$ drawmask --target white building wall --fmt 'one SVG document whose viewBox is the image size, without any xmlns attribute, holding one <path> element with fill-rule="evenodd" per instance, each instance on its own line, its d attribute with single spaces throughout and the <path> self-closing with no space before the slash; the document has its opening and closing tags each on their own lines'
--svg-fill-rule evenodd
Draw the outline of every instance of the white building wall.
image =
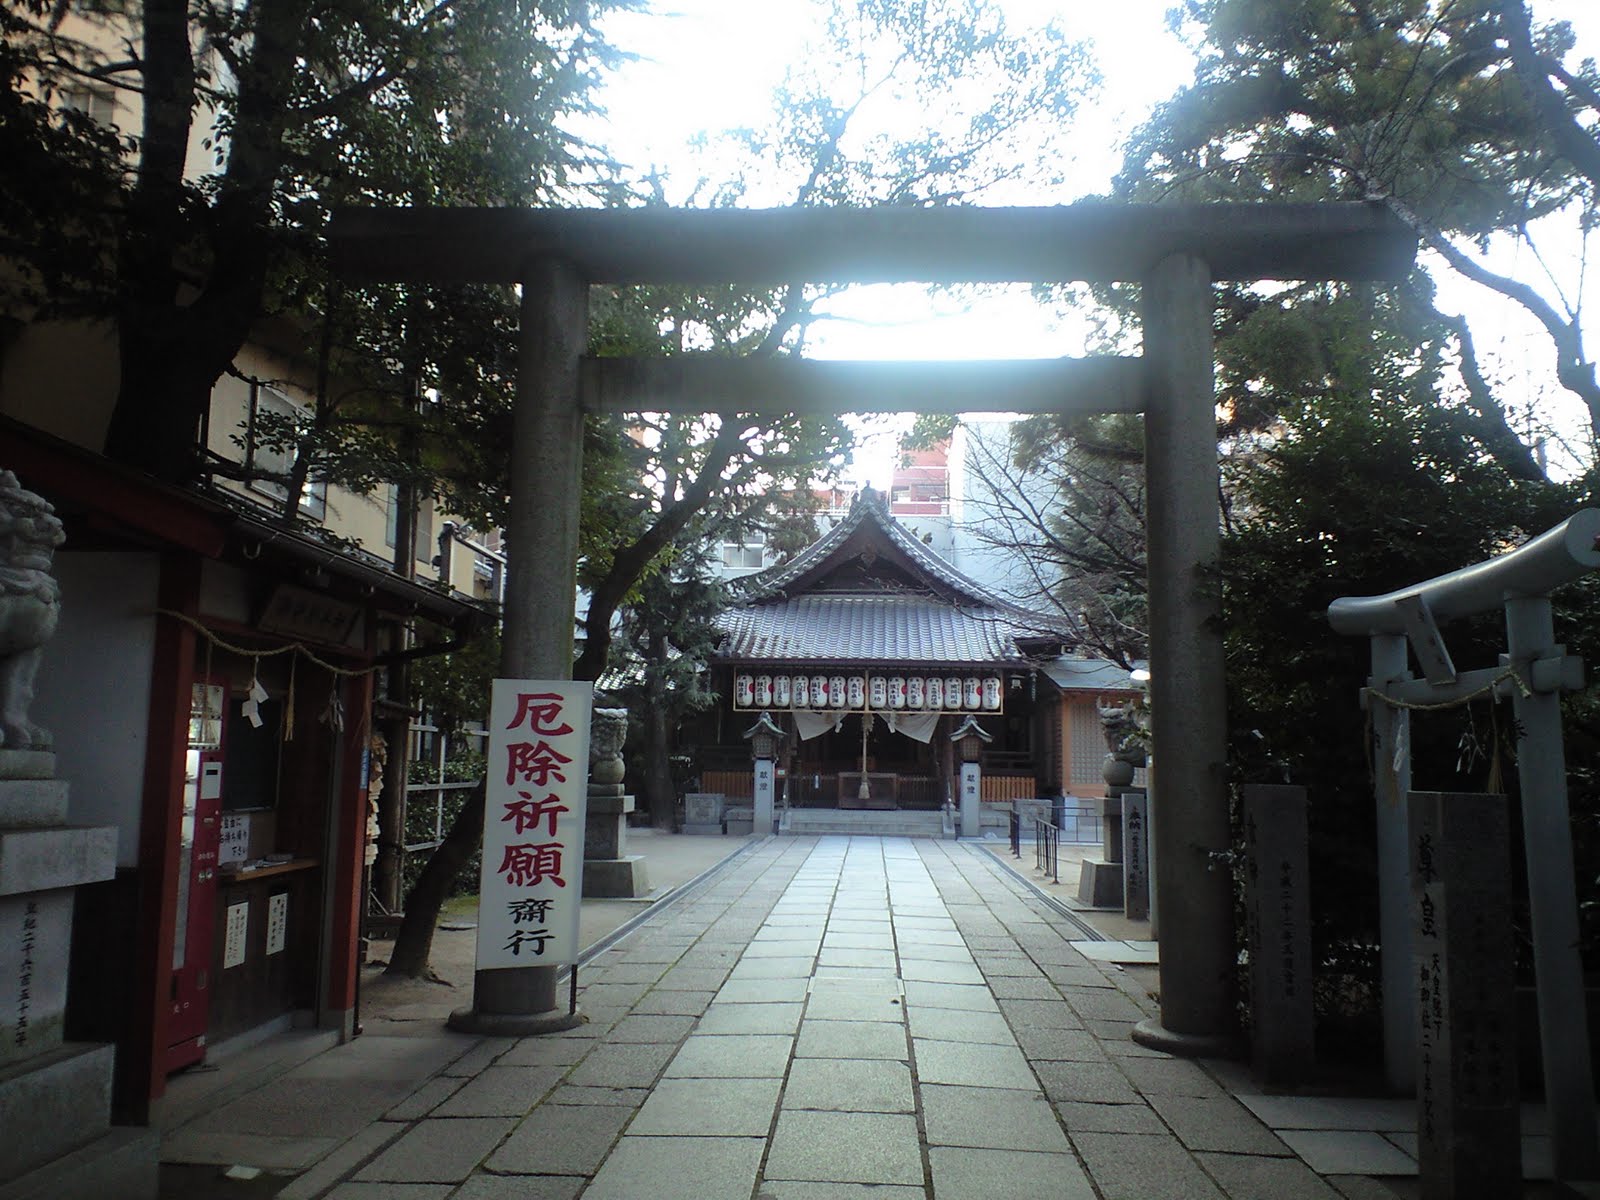
<svg viewBox="0 0 1600 1200">
<path fill-rule="evenodd" d="M 1047 592 L 1060 580 L 1059 571 L 1033 554 L 1012 547 L 1034 541 L 1040 536 L 1026 527 L 1031 513 L 1049 513 L 1060 507 L 1054 486 L 1038 474 L 1021 474 L 1011 464 L 1011 420 L 963 421 L 956 429 L 950 452 L 950 476 L 952 543 L 948 558 L 957 569 L 1003 597 L 1028 608 L 1048 610 Z"/>
</svg>

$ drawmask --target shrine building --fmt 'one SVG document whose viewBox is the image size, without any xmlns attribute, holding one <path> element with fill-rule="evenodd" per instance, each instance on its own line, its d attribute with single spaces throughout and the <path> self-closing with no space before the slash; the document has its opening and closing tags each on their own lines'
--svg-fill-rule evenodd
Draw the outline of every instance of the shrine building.
<svg viewBox="0 0 1600 1200">
<path fill-rule="evenodd" d="M 700 751 L 700 788 L 735 800 L 750 797 L 755 789 L 748 733 L 764 714 L 784 734 L 777 759 L 777 804 L 794 809 L 938 810 L 956 798 L 963 743 L 969 756 L 981 745 L 981 797 L 990 826 L 1001 824 L 1012 800 L 1062 795 L 1089 798 L 1105 794 L 1100 768 L 1107 749 L 1096 707 L 1102 702 L 1124 702 L 1140 690 L 1121 666 L 1082 653 L 1080 630 L 1068 615 L 1025 610 L 962 574 L 892 516 L 882 494 L 868 488 L 858 496 L 847 517 L 793 559 L 734 582 L 735 601 L 718 618 L 724 634 L 711 663 L 714 686 L 723 698 Z"/>
</svg>

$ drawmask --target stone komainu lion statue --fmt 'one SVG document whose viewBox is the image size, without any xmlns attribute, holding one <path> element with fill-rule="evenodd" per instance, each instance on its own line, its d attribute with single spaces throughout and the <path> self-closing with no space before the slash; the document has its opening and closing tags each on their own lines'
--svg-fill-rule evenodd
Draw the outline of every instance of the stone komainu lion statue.
<svg viewBox="0 0 1600 1200">
<path fill-rule="evenodd" d="M 34 694 L 34 682 L 44 647 L 56 629 L 60 611 L 60 588 L 50 572 L 54 549 L 64 541 L 62 524 L 44 499 L 22 488 L 12 471 L 0 471 L 0 746 L 12 749 L 48 748 L 50 741 L 49 733 L 29 721 L 28 710 Z"/>
</svg>

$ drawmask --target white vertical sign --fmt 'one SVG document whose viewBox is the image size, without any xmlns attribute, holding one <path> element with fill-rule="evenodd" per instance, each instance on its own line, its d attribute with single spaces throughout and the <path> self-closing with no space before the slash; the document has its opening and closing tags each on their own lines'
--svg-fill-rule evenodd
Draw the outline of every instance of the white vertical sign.
<svg viewBox="0 0 1600 1200">
<path fill-rule="evenodd" d="M 286 944 L 288 892 L 272 894 L 268 902 L 266 933 L 266 954 L 270 956 L 282 952 Z"/>
<path fill-rule="evenodd" d="M 223 968 L 227 969 L 243 964 L 247 957 L 246 945 L 249 911 L 249 904 L 246 900 L 226 907 L 225 938 L 223 961 Z"/>
<path fill-rule="evenodd" d="M 588 775 L 592 684 L 586 682 L 495 679 L 491 699 L 476 967 L 480 970 L 572 963 L 577 959 Z"/>
</svg>

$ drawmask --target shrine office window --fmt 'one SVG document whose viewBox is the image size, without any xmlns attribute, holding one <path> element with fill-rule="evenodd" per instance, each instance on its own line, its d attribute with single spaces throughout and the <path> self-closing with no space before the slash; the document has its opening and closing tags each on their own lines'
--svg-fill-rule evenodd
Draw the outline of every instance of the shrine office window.
<svg viewBox="0 0 1600 1200">
<path fill-rule="evenodd" d="M 286 480 L 294 465 L 296 440 L 310 418 L 306 409 L 272 386 L 252 380 L 250 386 L 250 406 L 245 440 L 246 470 L 251 475 L 249 486 L 253 491 L 281 502 L 287 495 Z M 321 521 L 326 515 L 327 484 L 322 479 L 309 478 L 301 490 L 299 508 L 300 514 Z"/>
</svg>

